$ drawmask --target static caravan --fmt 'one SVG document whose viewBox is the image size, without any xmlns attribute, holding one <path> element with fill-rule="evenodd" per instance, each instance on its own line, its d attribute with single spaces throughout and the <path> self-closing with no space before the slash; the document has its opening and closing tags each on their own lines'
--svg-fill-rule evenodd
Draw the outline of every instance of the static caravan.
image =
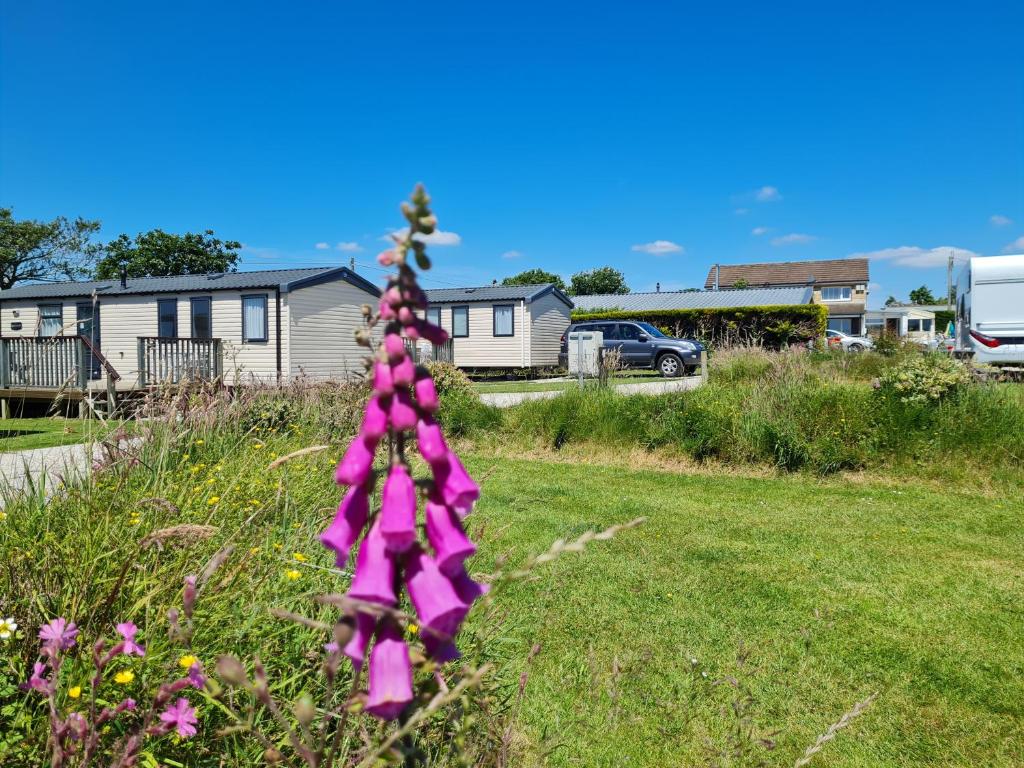
<svg viewBox="0 0 1024 768">
<path fill-rule="evenodd" d="M 453 363 L 460 368 L 472 369 L 493 368 L 532 368 L 558 366 L 561 337 L 569 325 L 573 301 L 552 284 L 517 286 L 491 286 L 472 288 L 433 289 L 426 291 L 429 305 L 425 315 L 428 320 L 443 327 L 451 335 L 451 354 Z"/>
<path fill-rule="evenodd" d="M 57 391 L 121 391 L 189 380 L 221 378 L 228 385 L 282 382 L 301 374 L 316 379 L 333 379 L 361 373 L 364 350 L 355 344 L 353 333 L 363 322 L 360 308 L 380 296 L 379 288 L 345 267 L 257 271 L 81 282 L 22 285 L 0 292 L 0 388 L 3 398 L 17 397 L 43 399 Z"/>
<path fill-rule="evenodd" d="M 999 364 L 1003 363 L 1024 364 L 1024 254 L 971 258 L 959 276 L 956 289 L 956 354 L 970 357 L 982 363 Z"/>
<path fill-rule="evenodd" d="M 866 326 L 868 334 L 875 336 L 885 335 L 898 337 L 925 344 L 935 338 L 935 312 L 918 306 L 893 306 L 877 310 L 868 311 L 866 317 Z"/>
</svg>

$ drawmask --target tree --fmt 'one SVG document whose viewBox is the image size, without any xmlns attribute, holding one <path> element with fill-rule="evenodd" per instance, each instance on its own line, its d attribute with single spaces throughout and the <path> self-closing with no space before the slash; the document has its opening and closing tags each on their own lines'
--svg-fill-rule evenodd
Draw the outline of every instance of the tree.
<svg viewBox="0 0 1024 768">
<path fill-rule="evenodd" d="M 572 295 L 622 294 L 631 292 L 621 271 L 608 266 L 586 271 L 579 272 L 572 275 L 568 293 Z"/>
<path fill-rule="evenodd" d="M 519 273 L 515 275 L 504 278 L 501 282 L 502 285 L 511 286 L 552 283 L 560 290 L 565 291 L 566 287 L 565 283 L 562 277 L 557 274 L 538 268 L 534 268 Z"/>
<path fill-rule="evenodd" d="M 99 230 L 99 222 L 78 218 L 73 221 L 60 216 L 51 221 L 15 220 L 11 208 L 0 208 L 0 289 L 7 289 L 22 281 L 50 281 L 79 279 L 88 275 L 95 257 L 96 246 L 90 243 L 91 236 Z"/>
<path fill-rule="evenodd" d="M 937 300 L 930 290 L 930 289 L 923 285 L 918 288 L 910 291 L 909 296 L 911 303 L 921 305 L 937 304 Z"/>
<path fill-rule="evenodd" d="M 745 289 L 749 287 L 749 281 L 744 278 L 740 278 L 735 281 L 732 286 L 735 289 Z"/>
<path fill-rule="evenodd" d="M 890 295 L 885 301 L 884 306 L 889 307 L 896 306 L 900 303 L 894 296 Z"/>
<path fill-rule="evenodd" d="M 211 229 L 201 234 L 187 233 L 183 235 L 176 235 L 157 229 L 139 234 L 133 240 L 123 233 L 104 247 L 105 255 L 98 263 L 95 272 L 96 279 L 112 279 L 118 277 L 122 268 L 126 269 L 129 277 L 145 277 L 187 274 L 202 274 L 237 271 L 238 253 L 241 243 L 234 241 L 222 241 L 214 237 Z"/>
</svg>

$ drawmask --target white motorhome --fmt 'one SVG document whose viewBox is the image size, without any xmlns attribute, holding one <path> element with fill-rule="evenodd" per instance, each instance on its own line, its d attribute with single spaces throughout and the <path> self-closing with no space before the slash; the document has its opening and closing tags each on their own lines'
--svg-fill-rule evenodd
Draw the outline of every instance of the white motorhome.
<svg viewBox="0 0 1024 768">
<path fill-rule="evenodd" d="M 957 354 L 971 357 L 978 362 L 993 364 L 1024 364 L 1024 254 L 971 258 L 958 278 L 956 312 Z"/>
</svg>

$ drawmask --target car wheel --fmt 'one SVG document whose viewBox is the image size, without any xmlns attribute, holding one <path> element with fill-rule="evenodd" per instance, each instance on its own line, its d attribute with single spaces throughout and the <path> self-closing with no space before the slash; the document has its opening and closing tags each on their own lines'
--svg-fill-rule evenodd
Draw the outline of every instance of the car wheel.
<svg viewBox="0 0 1024 768">
<path fill-rule="evenodd" d="M 861 352 L 865 349 L 864 345 L 856 342 L 855 342 L 848 345 L 847 350 L 854 353 Z"/>
<path fill-rule="evenodd" d="M 674 354 L 664 354 L 658 361 L 658 369 L 662 376 L 667 377 L 677 377 L 683 372 L 683 365 L 681 359 Z"/>
</svg>

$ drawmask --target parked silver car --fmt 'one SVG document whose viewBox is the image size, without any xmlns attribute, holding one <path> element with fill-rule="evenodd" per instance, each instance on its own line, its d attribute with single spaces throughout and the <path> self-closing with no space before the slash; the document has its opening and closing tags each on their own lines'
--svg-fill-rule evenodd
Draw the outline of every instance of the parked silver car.
<svg viewBox="0 0 1024 768">
<path fill-rule="evenodd" d="M 840 331 L 830 329 L 826 331 L 826 340 L 829 348 L 839 347 L 848 352 L 858 352 L 873 348 L 874 344 L 871 339 L 863 336 L 854 336 L 846 334 Z"/>
</svg>

